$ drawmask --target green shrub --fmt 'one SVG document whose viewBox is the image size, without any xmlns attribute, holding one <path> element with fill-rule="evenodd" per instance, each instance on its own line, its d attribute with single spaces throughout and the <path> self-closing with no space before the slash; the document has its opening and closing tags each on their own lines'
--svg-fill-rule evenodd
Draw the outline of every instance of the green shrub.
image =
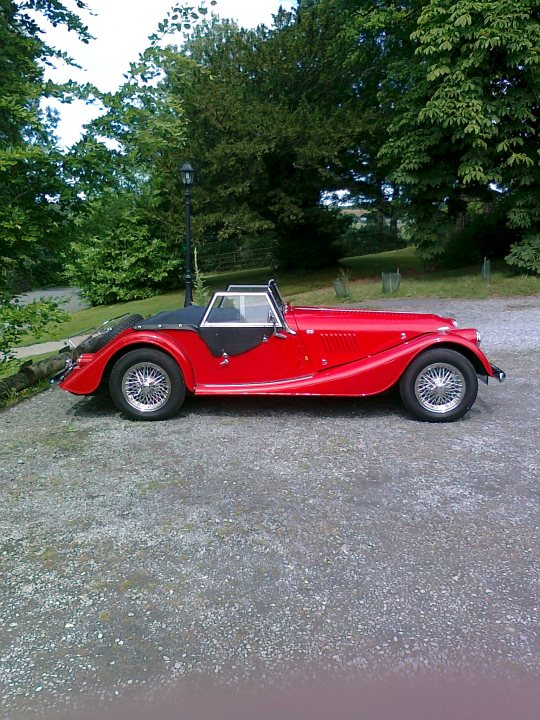
<svg viewBox="0 0 540 720">
<path fill-rule="evenodd" d="M 137 194 L 120 196 L 109 193 L 88 203 L 85 216 L 79 220 L 81 240 L 72 244 L 70 261 L 66 264 L 66 272 L 71 282 L 82 288 L 85 297 L 95 306 L 150 297 L 180 284 L 181 245 L 158 218 L 159 196 L 148 191 Z"/>
<path fill-rule="evenodd" d="M 46 330 L 52 326 L 67 319 L 69 315 L 58 307 L 57 303 L 50 299 L 44 300 L 23 305 L 4 294 L 0 296 L 0 363 L 10 362 L 13 358 L 12 349 L 27 335 L 32 334 L 38 337 Z"/>
<path fill-rule="evenodd" d="M 536 275 L 540 275 L 540 234 L 528 235 L 520 242 L 513 244 L 509 253 L 505 259 L 508 264 L 526 274 Z"/>
</svg>

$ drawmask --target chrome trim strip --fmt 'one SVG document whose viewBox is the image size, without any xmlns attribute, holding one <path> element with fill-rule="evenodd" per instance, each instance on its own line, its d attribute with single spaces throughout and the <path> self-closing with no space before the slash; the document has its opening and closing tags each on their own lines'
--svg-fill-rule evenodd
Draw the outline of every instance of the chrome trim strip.
<svg viewBox="0 0 540 720">
<path fill-rule="evenodd" d="M 283 380 L 277 380 L 253 383 L 231 383 L 223 384 L 225 383 L 213 384 L 198 384 L 197 388 L 238 388 L 236 387 L 251 388 L 272 385 L 277 385 L 308 380 L 312 379 L 316 376 L 313 374 L 291 378 Z"/>
<path fill-rule="evenodd" d="M 244 323 L 240 322 L 236 323 L 226 322 L 228 323 L 205 323 L 204 327 L 219 327 L 217 328 L 223 327 L 246 328 L 272 328 L 276 327 L 274 324 L 266 323 L 265 324 L 259 323 Z M 203 326 L 201 322 L 201 328 Z M 280 324 L 278 327 L 282 327 Z"/>
</svg>

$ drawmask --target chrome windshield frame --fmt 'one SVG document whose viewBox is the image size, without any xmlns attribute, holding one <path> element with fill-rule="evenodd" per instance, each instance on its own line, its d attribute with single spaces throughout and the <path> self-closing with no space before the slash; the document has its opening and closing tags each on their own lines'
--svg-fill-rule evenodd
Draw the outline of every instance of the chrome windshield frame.
<svg viewBox="0 0 540 720">
<path fill-rule="evenodd" d="M 266 289 L 263 291 L 247 291 L 243 292 L 239 290 L 231 291 L 218 291 L 214 293 L 207 307 L 200 325 L 201 328 L 206 327 L 229 327 L 240 328 L 253 327 L 258 328 L 262 327 L 275 328 L 284 328 L 285 326 L 282 320 L 280 311 L 276 306 L 272 298 Z M 230 321 L 226 322 L 208 322 L 208 318 L 213 309 L 215 309 L 216 303 L 224 298 L 231 297 L 260 297 L 265 299 L 268 304 L 269 313 L 273 315 L 275 322 L 268 322 L 264 323 L 260 322 L 253 323 L 253 322 Z"/>
<path fill-rule="evenodd" d="M 288 324 L 285 317 L 286 305 L 277 287 L 275 280 L 271 279 L 266 285 L 240 285 L 230 284 L 225 291 L 219 291 L 214 293 L 208 305 L 200 325 L 202 327 L 272 327 L 275 329 L 282 329 L 290 335 L 297 335 L 296 331 L 291 328 Z M 208 317 L 215 304 L 217 297 L 235 296 L 239 295 L 254 296 L 264 296 L 269 303 L 276 320 L 276 323 L 244 323 L 240 322 L 212 323 L 207 322 Z"/>
</svg>

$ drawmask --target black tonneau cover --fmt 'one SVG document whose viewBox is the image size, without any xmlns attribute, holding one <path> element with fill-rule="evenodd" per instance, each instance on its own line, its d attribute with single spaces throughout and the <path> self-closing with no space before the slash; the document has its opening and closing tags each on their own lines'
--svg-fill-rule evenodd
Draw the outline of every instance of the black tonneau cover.
<svg viewBox="0 0 540 720">
<path fill-rule="evenodd" d="M 169 311 L 165 311 L 143 320 L 135 326 L 135 329 L 176 329 L 184 327 L 198 329 L 207 308 L 193 305 L 187 307 Z"/>
</svg>

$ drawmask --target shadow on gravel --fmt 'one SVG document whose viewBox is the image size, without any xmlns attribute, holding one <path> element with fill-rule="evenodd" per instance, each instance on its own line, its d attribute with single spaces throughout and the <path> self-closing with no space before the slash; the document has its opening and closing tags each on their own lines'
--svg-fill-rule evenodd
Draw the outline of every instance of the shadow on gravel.
<svg viewBox="0 0 540 720">
<path fill-rule="evenodd" d="M 111 416 L 115 414 L 116 410 L 109 396 L 105 395 L 96 395 L 82 398 L 75 403 L 69 414 L 75 417 L 89 418 Z"/>
<path fill-rule="evenodd" d="M 186 419 L 195 416 L 218 417 L 222 416 L 253 417 L 268 417 L 274 415 L 290 414 L 291 417 L 303 415 L 326 417 L 356 417 L 360 416 L 375 417 L 394 415 L 407 416 L 396 391 L 390 391 L 376 397 L 357 398 L 315 397 L 275 397 L 267 396 L 203 397 L 187 397 L 179 413 L 172 421 Z M 70 414 L 75 417 L 86 418 L 108 417 L 118 413 L 109 397 L 100 395 L 81 399 L 74 406 Z"/>
<path fill-rule="evenodd" d="M 390 413 L 405 414 L 398 395 L 391 393 L 383 396 L 364 398 L 306 397 L 273 397 L 267 396 L 251 397 L 222 397 L 188 398 L 181 411 L 179 417 L 183 416 L 188 417 L 192 415 L 250 417 L 289 414 L 293 416 L 297 415 L 351 417 L 355 417 L 359 415 L 386 415 Z"/>
</svg>

